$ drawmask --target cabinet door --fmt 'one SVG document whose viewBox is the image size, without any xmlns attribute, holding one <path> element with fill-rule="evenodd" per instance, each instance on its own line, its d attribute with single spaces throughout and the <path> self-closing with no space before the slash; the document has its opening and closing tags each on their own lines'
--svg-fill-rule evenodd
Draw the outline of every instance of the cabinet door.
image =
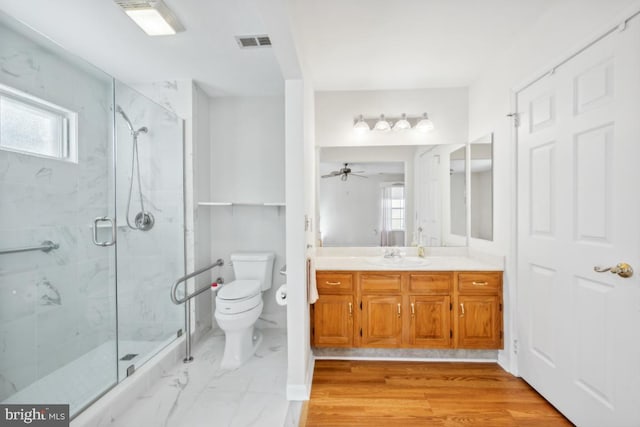
<svg viewBox="0 0 640 427">
<path fill-rule="evenodd" d="M 322 294 L 314 305 L 313 316 L 313 341 L 315 346 L 342 347 L 353 347 L 353 295 L 330 295 Z"/>
<path fill-rule="evenodd" d="M 451 312 L 450 297 L 448 296 L 410 296 L 409 300 L 410 304 L 410 326 L 409 343 L 414 346 L 433 348 L 450 348 L 452 343 Z"/>
<path fill-rule="evenodd" d="M 502 348 L 502 319 L 499 295 L 458 295 L 457 320 L 457 328 L 458 348 L 493 349 L 497 349 Z"/>
<path fill-rule="evenodd" d="M 367 347 L 391 347 L 400 346 L 402 342 L 402 297 L 399 295 L 382 296 L 378 295 L 363 295 L 362 302 L 361 345 Z"/>
</svg>

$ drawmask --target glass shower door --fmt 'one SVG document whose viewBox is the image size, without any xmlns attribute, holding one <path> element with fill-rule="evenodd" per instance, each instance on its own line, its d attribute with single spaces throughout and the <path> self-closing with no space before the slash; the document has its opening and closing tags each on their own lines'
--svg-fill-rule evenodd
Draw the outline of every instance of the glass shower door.
<svg viewBox="0 0 640 427">
<path fill-rule="evenodd" d="M 115 250 L 110 219 L 115 217 L 113 123 L 113 81 L 111 77 L 79 60 L 27 28 L 0 14 L 0 145 L 0 403 L 69 404 L 72 416 L 117 383 L 116 288 Z"/>
<path fill-rule="evenodd" d="M 169 295 L 171 285 L 185 272 L 184 245 L 183 171 L 183 122 L 176 115 L 120 82 L 115 81 L 117 174 L 117 212 L 118 234 L 117 262 L 119 366 L 120 378 L 124 378 L 176 338 L 184 326 L 184 307 L 172 304 Z"/>
</svg>

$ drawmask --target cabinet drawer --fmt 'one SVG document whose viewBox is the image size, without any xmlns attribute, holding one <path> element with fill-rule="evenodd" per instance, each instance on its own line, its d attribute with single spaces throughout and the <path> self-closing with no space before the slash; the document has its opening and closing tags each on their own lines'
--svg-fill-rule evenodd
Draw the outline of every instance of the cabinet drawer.
<svg viewBox="0 0 640 427">
<path fill-rule="evenodd" d="M 353 290 L 353 275 L 350 273 L 333 273 L 317 272 L 316 274 L 317 288 L 319 293 L 351 293 Z"/>
<path fill-rule="evenodd" d="M 502 272 L 468 272 L 462 273 L 458 273 L 458 290 L 461 292 L 471 292 L 492 293 L 496 293 L 500 291 L 502 287 Z"/>
<path fill-rule="evenodd" d="M 453 275 L 450 273 L 411 273 L 409 279 L 409 293 L 438 294 L 448 295 L 451 292 Z"/>
<path fill-rule="evenodd" d="M 389 292 L 401 292 L 402 286 L 402 274 L 398 273 L 360 273 L 360 288 L 363 293 L 375 293 L 388 291 Z"/>
</svg>

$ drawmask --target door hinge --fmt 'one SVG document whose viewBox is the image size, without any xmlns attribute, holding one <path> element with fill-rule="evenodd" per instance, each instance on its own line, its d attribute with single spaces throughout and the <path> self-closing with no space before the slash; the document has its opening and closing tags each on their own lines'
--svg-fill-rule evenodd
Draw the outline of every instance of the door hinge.
<svg viewBox="0 0 640 427">
<path fill-rule="evenodd" d="M 513 341 L 513 350 L 514 354 L 518 354 L 518 341 L 519 340 L 515 339 Z"/>
<path fill-rule="evenodd" d="M 360 327 L 359 334 L 361 338 L 363 335 L 362 327 L 361 329 Z"/>
<path fill-rule="evenodd" d="M 450 331 L 450 338 L 454 337 L 453 336 L 453 333 L 451 329 Z"/>
<path fill-rule="evenodd" d="M 503 331 L 500 331 L 499 337 L 502 339 L 503 337 Z"/>
<path fill-rule="evenodd" d="M 503 305 L 501 302 L 499 305 L 499 311 L 501 311 L 502 313 Z"/>
<path fill-rule="evenodd" d="M 511 113 L 506 115 L 508 116 L 506 117 L 512 117 L 513 119 L 514 127 L 519 128 L 520 126 L 520 114 L 518 113 Z"/>
<path fill-rule="evenodd" d="M 450 303 L 450 311 L 452 311 L 452 303 Z"/>
<path fill-rule="evenodd" d="M 360 310 L 364 309 L 363 308 L 363 305 L 361 300 L 359 304 Z"/>
</svg>

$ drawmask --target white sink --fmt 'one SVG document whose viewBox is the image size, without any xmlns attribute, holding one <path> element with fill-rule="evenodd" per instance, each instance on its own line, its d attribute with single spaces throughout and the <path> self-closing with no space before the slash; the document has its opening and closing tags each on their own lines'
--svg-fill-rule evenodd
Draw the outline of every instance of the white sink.
<svg viewBox="0 0 640 427">
<path fill-rule="evenodd" d="M 388 267 L 406 267 L 421 266 L 428 265 L 428 261 L 426 259 L 419 257 L 413 257 L 391 257 L 387 258 L 383 257 L 373 257 L 367 258 L 367 262 L 372 265 Z"/>
</svg>

